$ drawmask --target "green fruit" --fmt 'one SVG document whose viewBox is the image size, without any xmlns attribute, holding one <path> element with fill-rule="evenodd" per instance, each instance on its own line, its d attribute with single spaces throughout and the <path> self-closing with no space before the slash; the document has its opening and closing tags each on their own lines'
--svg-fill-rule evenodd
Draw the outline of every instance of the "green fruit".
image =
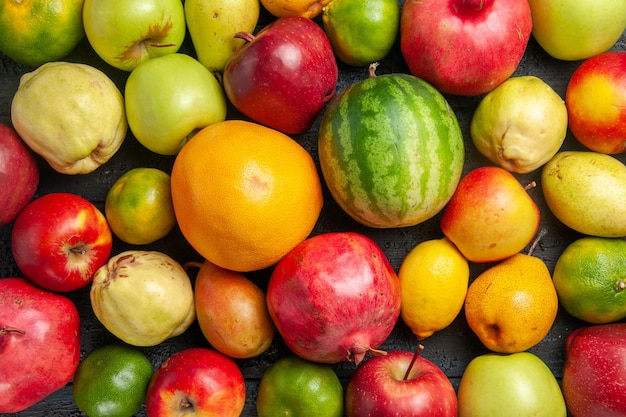
<svg viewBox="0 0 626 417">
<path fill-rule="evenodd" d="M 557 259 L 553 274 L 553 280 L 560 302 L 568 313 L 575 317 L 593 324 L 604 324 L 614 322 L 626 318 L 626 241 L 622 239 L 595 237 L 583 237 L 570 244 Z"/>
<path fill-rule="evenodd" d="M 148 385 L 153 372 L 151 364 L 147 358 L 141 351 L 125 345 L 112 344 L 97 348 L 88 354 L 80 363 L 74 376 L 72 392 L 74 400 L 79 409 L 90 417 L 130 417 L 139 410 L 144 401 Z"/>
<path fill-rule="evenodd" d="M 256 404 L 258 417 L 296 416 L 301 417 L 342 417 L 344 411 L 343 388 L 336 374 L 330 365 L 311 362 L 297 356 L 291 355 L 280 359 L 267 369 L 260 380 Z"/>
<path fill-rule="evenodd" d="M 626 237 L 626 166 L 619 160 L 609 155 L 588 151 L 560 151 L 544 166 L 541 179 L 544 197 L 551 212 L 564 224 L 574 230 L 587 235 L 602 237 Z"/>
<path fill-rule="evenodd" d="M 322 118 L 318 139 L 318 149 L 322 173 L 332 195 L 337 202 L 352 218 L 366 226 L 381 228 L 413 226 L 434 217 L 450 199 L 461 177 L 464 159 L 463 136 L 454 113 L 443 96 L 431 85 L 412 75 L 396 73 L 379 76 L 373 76 L 349 86 L 332 100 Z"/>
<path fill-rule="evenodd" d="M 333 0 L 324 7 L 322 17 L 323 27 L 338 58 L 346 64 L 356 66 L 364 66 L 383 59 L 390 51 L 396 39 L 399 30 L 400 14 L 400 6 L 396 0 Z"/>
</svg>

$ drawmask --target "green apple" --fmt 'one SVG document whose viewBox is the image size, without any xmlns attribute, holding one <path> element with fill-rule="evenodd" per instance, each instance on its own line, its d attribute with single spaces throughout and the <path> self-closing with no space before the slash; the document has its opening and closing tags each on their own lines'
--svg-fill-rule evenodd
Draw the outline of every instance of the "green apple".
<svg viewBox="0 0 626 417">
<path fill-rule="evenodd" d="M 184 7 L 187 26 L 198 60 L 212 72 L 222 72 L 226 63 L 232 54 L 246 43 L 244 39 L 234 36 L 238 32 L 245 32 L 252 33 L 255 29 L 259 18 L 261 6 L 259 0 L 185 0 Z"/>
<path fill-rule="evenodd" d="M 608 50 L 616 43 L 626 28 L 626 0 L 529 0 L 533 24 L 532 34 L 543 49 L 552 56 L 558 59 L 571 61 L 585 59 Z"/>
<path fill-rule="evenodd" d="M 212 73 L 197 60 L 186 54 L 176 53 L 146 60 L 130 73 L 125 86 L 125 105 L 129 128 L 139 142 L 153 152 L 164 155 L 175 155 L 188 140 L 200 129 L 213 123 L 225 120 L 227 111 L 227 101 L 222 86 Z"/>
<path fill-rule="evenodd" d="M 83 8 L 83 22 L 87 39 L 94 50 L 103 60 L 113 67 L 126 71 L 131 71 L 140 63 L 151 58 L 177 52 L 183 43 L 186 33 L 186 25 L 182 0 L 85 0 Z"/>
<path fill-rule="evenodd" d="M 478 356 L 471 360 L 463 373 L 458 390 L 458 401 L 459 417 L 524 417 L 539 416 L 566 417 L 566 406 L 559 384 L 549 368 L 540 358 L 529 352 L 519 352 L 510 354 L 489 353 Z"/>
</svg>

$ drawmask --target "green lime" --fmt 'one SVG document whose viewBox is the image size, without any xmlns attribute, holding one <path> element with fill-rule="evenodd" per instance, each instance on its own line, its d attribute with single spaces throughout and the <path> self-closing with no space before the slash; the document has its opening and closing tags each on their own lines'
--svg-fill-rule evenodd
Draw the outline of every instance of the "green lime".
<svg viewBox="0 0 626 417">
<path fill-rule="evenodd" d="M 84 358 L 79 365 L 73 379 L 73 399 L 80 410 L 90 417 L 130 417 L 138 411 L 145 400 L 146 390 L 153 372 L 152 365 L 144 354 L 139 350 L 126 345 L 116 344 L 110 344 L 95 349 Z"/>
<path fill-rule="evenodd" d="M 626 240 L 619 238 L 608 238 L 587 236 L 579 239 L 569 244 L 557 260 L 553 273 L 553 280 L 560 301 L 566 311 L 575 317 L 593 324 L 601 324 L 613 322 L 626 318 Z"/>
<path fill-rule="evenodd" d="M 0 3 L 0 51 L 16 62 L 33 67 L 39 66 L 47 62 L 60 60 L 70 53 L 85 36 L 82 14 L 84 0 L 8 0 Z"/>
<path fill-rule="evenodd" d="M 400 20 L 400 6 L 396 0 L 332 0 L 323 8 L 322 19 L 323 27 L 338 58 L 344 63 L 354 66 L 365 66 L 383 59 L 390 51 L 398 35 Z"/>
<path fill-rule="evenodd" d="M 344 411 L 343 388 L 336 374 L 330 365 L 311 362 L 294 355 L 291 355 L 278 360 L 264 373 L 259 384 L 256 406 L 258 417 L 296 416 L 301 417 L 342 417 Z"/>
<path fill-rule="evenodd" d="M 127 243 L 137 245 L 149 244 L 167 235 L 176 224 L 176 220 L 172 202 L 170 176 L 165 172 L 155 168 L 141 167 L 132 169 L 119 177 L 108 191 L 105 201 L 105 215 L 112 231 L 118 238 Z"/>
</svg>

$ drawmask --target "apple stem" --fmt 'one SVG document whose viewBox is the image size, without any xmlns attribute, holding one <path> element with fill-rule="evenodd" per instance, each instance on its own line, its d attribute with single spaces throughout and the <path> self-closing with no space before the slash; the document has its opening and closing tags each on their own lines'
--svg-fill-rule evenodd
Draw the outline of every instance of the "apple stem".
<svg viewBox="0 0 626 417">
<path fill-rule="evenodd" d="M 74 247 L 72 247 L 69 251 L 75 254 L 81 255 L 85 255 L 87 252 L 84 248 Z"/>
<path fill-rule="evenodd" d="M 234 36 L 235 38 L 242 39 L 248 42 L 250 42 L 255 39 L 255 36 L 252 34 L 248 32 L 238 32 L 234 34 Z"/>
<path fill-rule="evenodd" d="M 154 43 L 151 43 L 150 46 L 158 48 L 163 48 L 177 46 L 173 43 L 163 44 Z"/>
<path fill-rule="evenodd" d="M 371 63 L 368 68 L 369 77 L 372 78 L 376 77 L 376 71 L 379 65 L 379 62 L 373 62 L 375 63 Z"/>
<path fill-rule="evenodd" d="M 547 232 L 548 231 L 544 228 L 543 228 L 539 230 L 535 239 L 529 249 L 527 254 L 531 257 L 532 253 L 538 244 L 539 242 Z"/>
<path fill-rule="evenodd" d="M 417 359 L 421 354 L 424 349 L 424 347 L 420 342 L 417 347 L 415 352 L 403 378 L 403 380 L 407 380 L 413 367 L 415 362 Z"/>
<path fill-rule="evenodd" d="M 15 333 L 26 334 L 26 332 L 20 329 L 12 327 L 0 327 L 0 335 L 4 335 L 8 333 Z"/>
<path fill-rule="evenodd" d="M 524 190 L 527 191 L 530 189 L 535 188 L 537 184 L 536 185 L 536 181 L 533 181 L 531 182 L 524 187 Z"/>
</svg>

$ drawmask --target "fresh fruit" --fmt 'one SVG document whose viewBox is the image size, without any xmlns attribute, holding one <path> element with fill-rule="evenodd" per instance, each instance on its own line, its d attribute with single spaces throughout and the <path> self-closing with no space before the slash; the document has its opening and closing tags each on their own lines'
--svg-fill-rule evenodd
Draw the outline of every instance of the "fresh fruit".
<svg viewBox="0 0 626 417">
<path fill-rule="evenodd" d="M 563 417 L 567 416 L 565 402 L 559 384 L 549 368 L 542 359 L 530 352 L 521 352 L 505 355 L 490 353 L 481 355 L 471 360 L 463 373 L 458 390 L 459 417 L 481 417 L 494 416 L 521 417 L 540 416 Z"/>
<path fill-rule="evenodd" d="M 626 241 L 622 239 L 586 236 L 578 239 L 567 246 L 558 258 L 554 267 L 553 280 L 560 301 L 564 309 L 572 316 L 593 324 L 601 324 L 619 321 L 626 318 Z"/>
<path fill-rule="evenodd" d="M 171 195 L 170 175 L 158 168 L 138 167 L 126 172 L 115 181 L 107 193 L 105 200 L 104 212 L 111 230 L 118 238 L 127 243 L 137 245 L 143 245 L 152 243 L 166 236 L 175 226 L 176 222 Z"/>
<path fill-rule="evenodd" d="M 57 192 L 44 195 L 35 199 L 24 208 L 15 221 L 11 237 L 11 250 L 16 264 L 25 277 L 44 289 L 60 292 L 74 291 L 91 283 L 96 272 L 109 258 L 112 248 L 112 234 L 104 215 L 94 204 L 82 197 L 71 193 Z"/>
<path fill-rule="evenodd" d="M 0 283 L 0 352 L 2 356 L 2 364 L 0 371 L 0 413 L 14 413 L 24 410 L 59 390 L 71 381 L 80 360 L 80 317 L 75 305 L 68 297 L 42 290 L 22 278 L 1 278 Z"/>
<path fill-rule="evenodd" d="M 0 51 L 15 62 L 32 67 L 37 67 L 48 62 L 61 60 L 69 54 L 80 42 L 85 36 L 82 14 L 84 0 L 46 0 L 42 1 L 6 1 L 0 8 Z"/>
<path fill-rule="evenodd" d="M 389 352 L 384 356 L 372 357 L 359 366 L 351 377 L 346 390 L 346 417 L 390 417 L 400 415 L 404 417 L 456 417 L 458 408 L 456 394 L 454 388 L 442 370 L 431 361 L 418 355 L 424 347 L 420 346 L 416 354 L 410 352 L 397 350 Z"/>
<path fill-rule="evenodd" d="M 310 237 L 298 245 L 276 264 L 271 274 L 267 290 L 267 304 L 269 312 L 286 345 L 295 353 L 305 359 L 322 363 L 336 363 L 349 361 L 359 364 L 368 353 L 378 354 L 377 349 L 389 336 L 399 317 L 401 300 L 399 280 L 383 251 L 374 241 L 364 235 L 354 232 L 327 232 Z"/>
<path fill-rule="evenodd" d="M 599 54 L 588 59 L 577 68 L 572 75 L 566 89 L 565 101 L 567 106 L 570 129 L 577 140 L 592 151 L 610 154 L 618 154 L 626 151 L 626 70 L 626 51 L 613 51 Z"/>
<path fill-rule="evenodd" d="M 47 161 L 54 170 L 64 174 L 83 174 L 90 173 L 109 160 L 118 150 L 126 136 L 127 126 L 123 97 L 116 85 L 105 73 L 90 65 L 68 62 L 50 62 L 22 75 L 11 105 L 11 119 L 14 128 L 28 146 Z"/>
<path fill-rule="evenodd" d="M 251 358 L 259 355 L 268 349 L 272 343 L 275 332 L 275 327 L 267 309 L 264 291 L 252 281 L 241 273 L 224 269 L 205 260 L 201 265 L 195 280 L 194 296 L 197 319 L 202 332 L 208 341 L 215 349 L 228 356 L 235 358 Z"/>
<path fill-rule="evenodd" d="M 558 59 L 572 61 L 585 59 L 606 51 L 614 45 L 626 29 L 626 0 L 529 0 L 532 15 L 533 27 L 532 34 L 541 47 L 551 56 Z"/>
<path fill-rule="evenodd" d="M 313 19 L 321 14 L 325 5 L 327 5 L 330 0 L 261 0 L 262 6 L 274 16 L 279 18 L 282 17 L 298 16 Z"/>
<path fill-rule="evenodd" d="M 323 8 L 322 19 L 323 28 L 327 35 L 335 53 L 341 62 L 354 66 L 365 66 L 381 60 L 388 55 L 395 42 L 398 35 L 400 20 L 400 6 L 397 0 L 332 0 Z"/>
<path fill-rule="evenodd" d="M 186 34 L 186 26 L 183 3 L 179 0 L 85 0 L 83 10 L 83 21 L 87 39 L 95 52 L 108 64 L 118 69 L 130 72 L 141 63 L 152 58 L 177 52 L 182 45 Z"/>
<path fill-rule="evenodd" d="M 493 166 L 483 166 L 470 171 L 462 178 L 448 204 L 444 209 L 440 221 L 441 230 L 469 261 L 477 263 L 494 262 L 505 259 L 519 252 L 530 243 L 539 228 L 540 214 L 538 207 L 525 188 L 510 172 L 502 168 Z"/>
<path fill-rule="evenodd" d="M 464 158 L 463 137 L 455 115 L 443 96 L 426 82 L 407 74 L 392 74 L 377 76 L 372 73 L 370 77 L 352 84 L 333 99 L 324 113 L 318 133 L 318 151 L 322 174 L 334 199 L 354 220 L 369 227 L 386 228 L 412 226 L 432 218 L 444 207 L 454 192 L 462 173 Z"/>
<path fill-rule="evenodd" d="M 285 134 L 252 122 L 237 120 L 228 120 L 213 124 L 201 130 L 186 144 L 176 158 L 172 171 L 172 194 L 176 217 L 180 228 L 187 241 L 206 259 L 223 268 L 241 272 L 246 272 L 270 267 L 311 233 L 321 211 L 323 201 L 321 182 L 311 155 L 297 142 Z"/>
<path fill-rule="evenodd" d="M 259 0 L 185 0 L 184 7 L 186 24 L 199 62 L 203 64 L 211 73 L 221 73 L 233 53 L 245 44 L 245 40 L 234 36 L 239 32 L 248 32 L 252 33 L 255 29 L 260 15 L 261 6 Z"/>
<path fill-rule="evenodd" d="M 565 345 L 565 361 L 563 365 L 562 390 L 568 410 L 576 417 L 617 416 L 626 415 L 626 405 L 623 400 L 623 388 L 626 382 L 626 323 L 621 323 L 608 324 L 582 327 L 572 331 L 567 337 Z"/>
<path fill-rule="evenodd" d="M 0 166 L 0 228 L 13 222 L 22 209 L 32 200 L 38 187 L 40 171 L 35 156 L 13 128 L 0 122 L 0 158 L 3 162 Z"/>
<path fill-rule="evenodd" d="M 551 212 L 566 226 L 576 231 L 587 235 L 603 237 L 622 237 L 626 235 L 626 166 L 619 160 L 609 155 L 590 151 L 560 151 L 543 168 L 541 180 L 544 197 Z"/>
<path fill-rule="evenodd" d="M 531 255 L 518 253 L 482 272 L 469 286 L 464 306 L 466 319 L 469 326 L 487 348 L 495 352 L 504 353 L 512 353 L 524 351 L 541 342 L 551 329 L 556 318 L 558 307 L 558 297 L 549 271 L 543 260 Z"/>
<path fill-rule="evenodd" d="M 182 266 L 166 254 L 156 251 L 127 250 L 112 257 L 108 263 L 100 268 L 95 274 L 90 291 L 91 305 L 97 319 L 114 335 L 126 343 L 136 346 L 154 346 L 168 339 L 182 334 L 195 320 L 195 306 L 191 281 Z"/>
<path fill-rule="evenodd" d="M 151 416 L 170 417 L 177 417 L 183 415 L 199 415 L 229 417 L 240 417 L 245 401 L 245 387 L 243 375 L 234 361 L 226 356 L 214 350 L 203 348 L 187 348 L 175 353 L 163 362 L 155 371 L 149 384 L 146 396 L 146 406 L 147 414 Z"/>
<path fill-rule="evenodd" d="M 472 117 L 470 131 L 472 140 L 479 152 L 493 163 L 509 171 L 522 174 L 533 172 L 550 160 L 559 150 L 565 139 L 568 126 L 568 111 L 562 98 L 545 82 L 534 75 L 510 77 L 482 98 Z"/>
<path fill-rule="evenodd" d="M 138 412 L 144 402 L 148 384 L 153 373 L 152 366 L 145 354 L 130 346 L 119 344 L 108 344 L 92 350 L 80 363 L 73 379 L 72 394 L 74 401 L 81 411 L 90 417 L 129 417 Z"/>
<path fill-rule="evenodd" d="M 221 85 L 212 73 L 197 60 L 188 55 L 180 53 L 173 53 L 147 60 L 136 67 L 128 77 L 125 87 L 125 104 L 129 127 L 138 141 L 151 151 L 164 155 L 175 155 L 188 140 L 199 130 L 211 124 L 225 120 L 227 109 L 226 97 Z"/>
<path fill-rule="evenodd" d="M 452 243 L 446 238 L 423 241 L 413 247 L 403 260 L 398 273 L 401 287 L 401 316 L 404 321 L 419 339 L 424 339 L 450 325 L 459 314 L 463 306 L 468 287 L 470 274 L 469 263 Z"/>
<path fill-rule="evenodd" d="M 310 128 L 327 101 L 333 97 L 338 79 L 338 68 L 332 47 L 323 29 L 316 23 L 304 17 L 282 17 L 266 25 L 255 35 L 248 33 L 238 33 L 248 42 L 232 54 L 225 66 L 223 74 L 223 84 L 227 97 L 236 109 L 254 121 L 288 134 L 300 134 Z"/>
<path fill-rule="evenodd" d="M 523 56 L 531 34 L 532 24 L 530 9 L 527 0 L 452 0 L 444 1 L 436 0 L 420 1 L 410 0 L 405 3 L 402 9 L 400 27 L 400 44 L 401 52 L 412 74 L 432 84 L 442 93 L 469 96 L 476 96 L 492 90 L 512 75 L 517 68 Z"/>
<path fill-rule="evenodd" d="M 279 359 L 270 366 L 263 374 L 259 384 L 256 400 L 256 409 L 258 417 L 274 417 L 279 415 L 305 417 L 342 417 L 344 409 L 343 387 L 337 375 L 330 365 L 311 362 L 294 355 L 289 355 Z"/>
</svg>

